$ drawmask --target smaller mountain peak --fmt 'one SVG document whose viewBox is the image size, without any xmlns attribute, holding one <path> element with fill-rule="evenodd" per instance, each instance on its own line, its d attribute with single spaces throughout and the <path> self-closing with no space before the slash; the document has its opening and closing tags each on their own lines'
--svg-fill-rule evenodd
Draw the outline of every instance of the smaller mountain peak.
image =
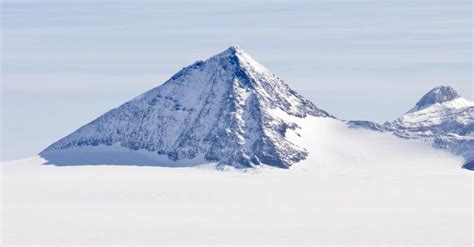
<svg viewBox="0 0 474 247">
<path fill-rule="evenodd" d="M 422 98 L 418 103 L 420 103 L 424 105 L 427 104 L 431 104 L 447 102 L 460 97 L 460 95 L 455 91 L 453 87 L 449 86 L 440 86 L 435 88 L 434 88 L 427 93 Z"/>
<path fill-rule="evenodd" d="M 437 103 L 442 103 L 450 101 L 460 97 L 460 95 L 455 91 L 453 87 L 449 86 L 439 86 L 434 88 L 427 93 L 419 100 L 414 108 L 409 111 L 409 113 L 412 112 L 418 111 L 426 108 Z"/>
</svg>

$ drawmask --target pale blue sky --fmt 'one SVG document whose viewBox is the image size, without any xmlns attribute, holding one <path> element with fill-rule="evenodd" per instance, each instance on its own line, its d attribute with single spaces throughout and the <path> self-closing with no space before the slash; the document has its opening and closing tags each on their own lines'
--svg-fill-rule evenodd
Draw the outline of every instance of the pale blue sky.
<svg viewBox="0 0 474 247">
<path fill-rule="evenodd" d="M 430 89 L 441 84 L 450 84 L 465 97 L 472 100 L 474 92 L 472 80 L 472 1 L 275 1 L 271 4 L 260 1 L 144 1 L 4 0 L 2 4 L 2 148 L 2 160 L 32 156 L 50 144 L 110 109 L 163 82 L 180 69 L 196 60 L 205 59 L 235 43 L 284 80 L 293 88 L 322 108 L 341 119 L 364 119 L 382 122 L 394 119 L 412 107 L 420 97 Z"/>
</svg>

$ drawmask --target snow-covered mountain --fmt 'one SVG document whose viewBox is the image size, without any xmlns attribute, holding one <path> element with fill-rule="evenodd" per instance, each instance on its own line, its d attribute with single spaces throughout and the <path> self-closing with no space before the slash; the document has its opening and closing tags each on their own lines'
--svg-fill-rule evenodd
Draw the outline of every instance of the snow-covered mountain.
<svg viewBox="0 0 474 247">
<path fill-rule="evenodd" d="M 431 144 L 433 147 L 445 149 L 464 157 L 466 161 L 464 167 L 470 169 L 474 169 L 474 102 L 468 100 L 462 97 L 450 86 L 440 86 L 431 90 L 420 99 L 413 108 L 399 118 L 392 122 L 387 122 L 382 125 L 366 121 L 349 121 L 348 125 L 352 127 L 360 127 L 385 132 L 391 132 L 400 137 L 408 139 L 420 139 Z"/>
<path fill-rule="evenodd" d="M 301 120 L 314 117 L 331 119 L 328 129 L 343 123 L 294 91 L 283 81 L 265 68 L 237 46 L 233 46 L 203 62 L 198 61 L 180 71 L 163 84 L 106 113 L 45 149 L 39 155 L 55 164 L 122 164 L 176 166 L 186 166 L 215 163 L 237 167 L 250 167 L 261 164 L 285 168 L 307 158 L 310 153 L 321 155 L 322 150 L 314 147 L 314 143 L 310 144 L 302 142 L 291 136 L 308 134 L 318 125 L 301 129 Z M 412 109 L 396 120 L 382 125 L 367 121 L 348 121 L 347 126 L 354 128 L 362 128 L 391 133 L 405 139 L 420 139 L 437 148 L 445 149 L 465 158 L 464 168 L 474 169 L 474 103 L 463 98 L 450 86 L 442 86 L 433 89 L 421 98 Z M 326 131 L 321 131 L 310 138 L 320 138 Z M 332 135 L 340 135 L 344 130 L 340 129 Z M 322 121 L 307 121 L 322 125 Z M 328 137 L 323 141 L 327 143 L 332 137 Z M 341 137 L 342 143 L 348 141 Z"/>
<path fill-rule="evenodd" d="M 87 150 L 88 154 L 99 154 L 103 151 L 107 151 L 110 158 L 122 151 L 136 150 L 136 154 L 146 152 L 149 162 L 162 161 L 164 157 L 183 163 L 196 161 L 211 162 L 239 167 L 247 167 L 263 163 L 268 165 L 285 168 L 307 157 L 308 153 L 306 149 L 288 140 L 285 135 L 287 129 L 298 129 L 298 125 L 275 114 L 277 109 L 291 116 L 302 118 L 309 116 L 332 117 L 294 91 L 282 80 L 262 66 L 237 46 L 232 46 L 223 52 L 212 57 L 205 61 L 198 61 L 180 71 L 163 84 L 110 111 L 46 148 L 40 155 L 49 160 L 59 159 L 57 157 L 73 156 Z"/>
</svg>

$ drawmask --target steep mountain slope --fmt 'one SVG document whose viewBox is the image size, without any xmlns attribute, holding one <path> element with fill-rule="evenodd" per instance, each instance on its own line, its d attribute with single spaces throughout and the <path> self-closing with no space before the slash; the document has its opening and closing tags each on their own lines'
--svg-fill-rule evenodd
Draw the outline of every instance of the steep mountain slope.
<svg viewBox="0 0 474 247">
<path fill-rule="evenodd" d="M 365 121 L 351 121 L 347 124 L 352 127 L 361 127 L 379 131 L 389 131 L 400 137 L 408 139 L 420 139 L 428 143 L 437 148 L 446 149 L 456 154 L 463 156 L 466 160 L 464 167 L 470 169 L 474 169 L 474 137 L 474 103 L 462 97 L 450 86 L 440 86 L 431 90 L 418 101 L 415 107 L 393 122 L 388 122 L 382 125 Z"/>
<path fill-rule="evenodd" d="M 72 152 L 91 151 L 99 154 L 104 150 L 137 150 L 149 152 L 147 158 L 159 160 L 164 156 L 174 161 L 193 162 L 191 160 L 213 162 L 240 167 L 247 167 L 262 163 L 273 166 L 286 168 L 307 157 L 308 153 L 303 147 L 289 141 L 285 136 L 286 130 L 299 128 L 295 123 L 286 121 L 273 114 L 271 109 L 279 109 L 290 115 L 302 118 L 309 116 L 332 117 L 327 113 L 321 110 L 291 89 L 284 82 L 253 59 L 238 47 L 234 46 L 204 61 L 199 61 L 183 69 L 163 84 L 112 110 L 48 147 L 40 155 L 49 160 L 57 159 L 67 152 L 70 157 Z M 109 152 L 107 156 L 113 157 Z"/>
</svg>

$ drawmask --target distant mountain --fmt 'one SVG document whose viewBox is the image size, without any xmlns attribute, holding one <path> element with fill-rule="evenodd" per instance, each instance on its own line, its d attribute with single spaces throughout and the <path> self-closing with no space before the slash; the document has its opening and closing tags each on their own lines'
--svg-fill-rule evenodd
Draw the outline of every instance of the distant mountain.
<svg viewBox="0 0 474 247">
<path fill-rule="evenodd" d="M 435 88 L 431 90 L 426 94 L 416 103 L 415 107 L 411 109 L 408 113 L 411 113 L 423 110 L 424 109 L 432 106 L 436 104 L 440 104 L 451 101 L 462 97 L 451 87 L 449 86 L 440 86 Z"/>
<path fill-rule="evenodd" d="M 420 99 L 413 108 L 399 118 L 392 122 L 388 122 L 382 125 L 366 121 L 349 121 L 348 126 L 356 128 L 364 128 L 386 132 L 391 132 L 400 137 L 408 139 L 420 139 L 431 144 L 434 147 L 448 150 L 465 158 L 466 162 L 464 167 L 468 169 L 474 169 L 474 102 L 468 100 L 462 97 L 450 86 L 440 86 L 431 90 Z"/>
<path fill-rule="evenodd" d="M 277 109 L 289 115 L 301 118 L 309 116 L 324 117 L 333 117 L 294 91 L 282 80 L 262 66 L 237 46 L 232 46 L 223 52 L 212 57 L 205 61 L 198 61 L 180 71 L 163 84 L 110 111 L 46 148 L 40 155 L 49 160 L 60 157 L 62 153 L 80 152 L 86 150 L 99 154 L 104 150 L 124 150 L 147 151 L 147 158 L 158 161 L 164 157 L 174 161 L 187 161 L 195 159 L 238 167 L 250 167 L 261 163 L 277 167 L 286 168 L 307 157 L 308 153 L 305 148 L 289 141 L 285 136 L 286 130 L 300 128 L 296 124 L 286 121 L 276 113 Z"/>
</svg>

